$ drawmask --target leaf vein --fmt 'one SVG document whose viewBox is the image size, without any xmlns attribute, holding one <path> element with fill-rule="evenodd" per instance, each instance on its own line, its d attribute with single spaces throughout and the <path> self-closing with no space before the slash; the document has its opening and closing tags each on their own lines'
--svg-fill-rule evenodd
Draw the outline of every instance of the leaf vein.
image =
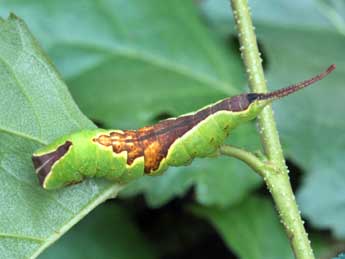
<svg viewBox="0 0 345 259">
<path fill-rule="evenodd" d="M 25 236 L 15 234 L 5 233 L 0 232 L 0 239 L 3 238 L 9 238 L 18 239 L 34 241 L 39 243 L 43 243 L 44 241 L 44 239 L 38 238 L 37 237 Z"/>
</svg>

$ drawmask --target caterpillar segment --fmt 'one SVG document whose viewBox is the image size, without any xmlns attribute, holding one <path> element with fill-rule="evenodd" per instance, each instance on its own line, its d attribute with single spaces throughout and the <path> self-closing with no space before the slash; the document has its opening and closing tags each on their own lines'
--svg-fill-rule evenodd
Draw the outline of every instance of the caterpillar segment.
<svg viewBox="0 0 345 259">
<path fill-rule="evenodd" d="M 268 93 L 249 93 L 227 98 L 205 107 L 196 112 L 161 121 L 154 125 L 141 128 L 137 130 L 106 130 L 102 129 L 86 130 L 67 135 L 40 149 L 33 154 L 32 158 L 38 179 L 44 189 L 55 189 L 81 182 L 84 178 L 95 177 L 104 177 L 117 182 L 125 183 L 145 175 L 155 175 L 163 173 L 171 166 L 183 166 L 189 164 L 195 157 L 206 157 L 213 156 L 218 148 L 222 144 L 233 128 L 246 121 L 254 119 L 262 109 L 273 101 L 295 92 L 321 79 L 335 69 L 335 65 L 331 65 L 326 71 L 312 78 L 279 90 Z"/>
</svg>

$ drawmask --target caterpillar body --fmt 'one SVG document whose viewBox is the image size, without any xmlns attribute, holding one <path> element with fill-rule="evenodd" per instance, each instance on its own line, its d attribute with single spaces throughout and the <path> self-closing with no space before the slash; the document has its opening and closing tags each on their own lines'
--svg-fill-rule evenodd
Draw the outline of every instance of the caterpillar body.
<svg viewBox="0 0 345 259">
<path fill-rule="evenodd" d="M 39 181 L 43 188 L 50 189 L 56 189 L 68 185 L 81 182 L 86 177 L 104 177 L 117 182 L 128 182 L 145 174 L 154 175 L 162 173 L 170 166 L 181 166 L 189 164 L 196 157 L 206 157 L 214 155 L 219 147 L 224 141 L 232 129 L 243 122 L 250 120 L 256 117 L 262 109 L 273 101 L 297 91 L 321 79 L 335 69 L 335 65 L 331 65 L 326 71 L 312 78 L 279 90 L 268 93 L 249 93 L 227 98 L 216 103 L 205 107 L 193 113 L 183 115 L 179 117 L 164 120 L 154 125 L 141 128 L 137 130 L 108 130 L 100 129 L 80 131 L 60 138 L 35 152 L 32 157 L 33 162 Z"/>
</svg>

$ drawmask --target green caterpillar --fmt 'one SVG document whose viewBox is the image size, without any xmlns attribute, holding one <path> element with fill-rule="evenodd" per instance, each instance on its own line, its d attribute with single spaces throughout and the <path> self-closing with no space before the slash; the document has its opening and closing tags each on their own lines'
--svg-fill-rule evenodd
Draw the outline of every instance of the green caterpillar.
<svg viewBox="0 0 345 259">
<path fill-rule="evenodd" d="M 214 155 L 231 130 L 239 124 L 254 118 L 259 114 L 262 109 L 273 101 L 297 91 L 321 79 L 334 70 L 336 65 L 331 65 L 326 71 L 312 78 L 279 90 L 268 93 L 249 93 L 227 98 L 216 103 L 205 107 L 194 113 L 186 114 L 180 117 L 164 120 L 154 125 L 141 128 L 137 130 L 106 130 L 102 129 L 90 130 L 85 130 L 61 137 L 49 145 L 35 152 L 32 157 L 33 163 L 40 183 L 44 189 L 56 189 L 64 186 L 81 182 L 85 177 L 104 177 L 119 182 L 128 182 L 145 174 L 152 175 L 163 173 L 169 166 L 180 166 L 189 164 L 196 157 L 206 157 Z"/>
</svg>

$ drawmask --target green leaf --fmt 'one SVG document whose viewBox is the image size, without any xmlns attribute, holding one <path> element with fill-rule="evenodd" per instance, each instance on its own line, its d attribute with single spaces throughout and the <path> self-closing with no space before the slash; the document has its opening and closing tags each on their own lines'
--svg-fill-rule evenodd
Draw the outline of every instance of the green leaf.
<svg viewBox="0 0 345 259">
<path fill-rule="evenodd" d="M 63 82 L 30 33 L 24 23 L 12 14 L 8 19 L 0 21 L 0 87 L 1 91 L 0 114 L 0 222 L 1 229 L 0 238 L 0 258 L 27 258 L 38 254 L 46 247 L 58 238 L 93 208 L 108 197 L 116 194 L 120 186 L 112 186 L 108 183 L 103 182 L 88 181 L 77 187 L 71 187 L 60 191 L 48 192 L 39 186 L 31 161 L 31 155 L 34 150 L 47 143 L 59 136 L 83 128 L 94 128 L 93 124 L 82 115 L 72 100 Z"/>
<path fill-rule="evenodd" d="M 285 232 L 278 219 L 278 215 L 271 202 L 266 199 L 252 196 L 244 200 L 239 204 L 225 209 L 221 209 L 209 207 L 193 206 L 192 210 L 195 214 L 205 218 L 211 222 L 222 236 L 229 249 L 236 252 L 241 259 L 273 259 L 280 258 L 293 259 L 294 257 Z M 324 234 L 316 234 L 314 233 L 309 236 L 316 258 L 328 258 L 338 250 L 340 243 L 335 243 L 327 240 Z"/>
<path fill-rule="evenodd" d="M 298 197 L 298 201 L 302 206 L 302 211 L 311 222 L 315 226 L 322 229 L 326 229 L 331 228 L 335 236 L 343 239 L 345 236 L 345 224 L 344 220 L 345 216 L 345 175 L 342 173 L 345 165 L 342 161 L 343 157 L 339 154 L 338 159 L 339 163 L 334 166 L 338 166 L 337 170 L 330 170 L 328 166 L 315 168 L 315 172 L 306 176 L 303 187 L 300 191 Z M 332 159 L 331 162 L 337 159 Z"/>
<path fill-rule="evenodd" d="M 320 71 L 329 64 L 334 63 L 338 65 L 335 72 L 317 86 L 276 105 L 277 109 L 277 119 L 283 142 L 284 142 L 287 155 L 303 168 L 307 173 L 298 194 L 298 199 L 303 215 L 309 219 L 314 226 L 325 228 L 331 228 L 337 237 L 345 238 L 344 224 L 345 208 L 345 201 L 340 191 L 345 189 L 345 184 L 343 170 L 345 166 L 345 137 L 343 133 L 345 126 L 343 115 L 345 111 L 343 79 L 345 54 L 342 50 L 345 42 L 344 36 L 333 32 L 319 30 L 315 31 L 284 29 L 275 30 L 270 29 L 262 30 L 262 36 L 265 40 L 266 45 L 270 52 L 269 58 L 272 68 L 268 74 L 268 81 L 275 85 L 279 82 L 288 82 L 293 74 L 303 79 L 302 73 L 312 75 L 314 71 Z M 285 49 L 286 56 L 276 59 L 281 48 Z M 283 71 L 289 71 L 288 75 Z M 304 55 L 304 59 L 299 58 Z M 299 60 L 297 65 L 295 60 Z"/>
<path fill-rule="evenodd" d="M 50 248 L 43 253 L 39 258 L 44 259 L 57 259 L 61 258 L 68 259 L 89 259 L 99 258 L 106 259 L 110 258 L 133 259 L 151 259 L 157 257 L 153 249 L 145 238 L 132 222 L 129 214 L 122 208 L 114 204 L 105 203 L 91 213 Z"/>
<path fill-rule="evenodd" d="M 343 248 L 344 248 L 344 242 L 340 240 L 339 241 L 335 241 L 331 236 L 327 234 L 325 236 L 325 232 L 321 232 L 317 233 L 313 232 L 309 234 L 309 238 L 311 242 L 315 256 L 315 258 L 326 259 L 326 258 L 330 258 L 336 254 Z"/>
<path fill-rule="evenodd" d="M 293 28 L 320 29 L 320 28 L 327 29 L 331 29 L 331 23 L 325 16 L 325 12 L 324 8 L 320 8 L 322 1 L 311 1 L 305 0 L 292 2 L 289 0 L 282 0 L 278 1 L 270 0 L 262 1 L 248 0 L 254 24 L 258 29 L 264 26 L 268 26 Z M 220 0 L 216 1 L 208 0 L 204 0 L 200 6 L 203 13 L 209 19 L 208 22 L 210 22 L 216 31 L 222 34 L 228 35 L 231 30 L 235 31 L 234 27 L 229 25 L 233 24 L 233 18 L 231 14 L 231 8 L 227 0 Z"/>
<path fill-rule="evenodd" d="M 334 194 L 334 189 L 345 190 L 345 181 L 336 183 L 335 179 L 344 179 L 343 169 L 345 165 L 345 137 L 344 133 L 345 123 L 343 116 L 345 109 L 343 79 L 344 69 L 345 52 L 342 51 L 345 41 L 344 36 L 329 31 L 312 31 L 293 29 L 283 29 L 275 30 L 271 28 L 263 31 L 264 44 L 270 51 L 269 58 L 272 68 L 268 74 L 268 81 L 275 85 L 279 82 L 286 84 L 291 80 L 291 74 L 300 79 L 306 77 L 301 74 L 311 75 L 333 63 L 337 64 L 337 70 L 331 75 L 316 86 L 301 93 L 276 105 L 277 109 L 277 119 L 282 138 L 285 144 L 287 155 L 309 173 L 306 177 L 313 180 L 305 181 L 300 190 L 303 194 L 309 193 L 309 199 L 299 199 L 302 212 L 314 225 L 319 226 L 326 222 L 333 232 L 339 233 L 344 225 L 344 218 L 340 211 L 345 211 L 345 204 L 344 199 L 339 199 L 339 191 Z M 333 213 L 332 219 L 323 213 L 327 211 Z M 285 50 L 284 56 L 280 55 L 280 59 L 274 58 L 281 54 L 281 49 Z M 309 208 L 316 207 L 319 213 Z M 319 185 L 320 189 L 314 189 L 315 185 Z M 343 230 L 341 236 L 345 238 L 345 234 Z"/>
<path fill-rule="evenodd" d="M 166 2 L 155 0 L 147 0 L 131 2 L 111 1 L 77 1 L 57 0 L 42 2 L 22 0 L 23 1 L 4 1 L 3 10 L 13 10 L 27 21 L 33 31 L 53 59 L 64 76 L 77 103 L 87 116 L 96 120 L 108 127 L 139 127 L 151 121 L 158 114 L 165 112 L 175 115 L 192 111 L 210 102 L 239 92 L 244 76 L 240 68 L 241 63 L 238 56 L 224 50 L 222 45 L 215 42 L 201 22 L 192 1 L 188 0 L 183 3 L 175 0 Z"/>
<path fill-rule="evenodd" d="M 83 112 L 104 127 L 125 128 L 135 128 L 156 122 L 156 118 L 166 115 L 177 116 L 185 112 L 190 112 L 220 99 L 243 91 L 244 75 L 241 69 L 241 60 L 235 51 L 227 50 L 225 45 L 216 40 L 200 19 L 197 9 L 192 0 L 178 1 L 143 0 L 139 1 L 75 1 L 59 0 L 40 2 L 31 0 L 4 1 L 3 10 L 12 10 L 24 17 L 58 67 L 67 81 L 73 96 Z M 195 185 L 198 200 L 204 204 L 215 204 L 223 206 L 236 202 L 259 184 L 258 177 L 240 162 L 233 159 L 212 159 L 199 161 L 188 167 L 170 170 L 164 175 L 157 178 L 145 178 L 132 185 L 126 194 L 134 194 L 143 192 L 152 206 L 158 206 L 178 195 L 183 195 L 191 185 Z M 240 146 L 247 145 L 253 140 L 257 143 L 254 127 L 232 136 Z"/>
<path fill-rule="evenodd" d="M 229 249 L 233 250 L 242 259 L 290 259 L 294 258 L 285 233 L 271 202 L 263 198 L 250 197 L 240 204 L 223 210 L 209 207 L 196 207 L 192 208 L 195 214 L 210 220 L 217 230 L 222 236 Z"/>
<path fill-rule="evenodd" d="M 257 34 L 267 60 L 267 80 L 270 88 L 275 89 L 302 80 L 322 71 L 329 65 L 334 63 L 338 66 L 335 72 L 311 88 L 278 102 L 274 106 L 278 126 L 286 156 L 293 161 L 308 173 L 300 191 L 298 200 L 303 214 L 310 220 L 313 225 L 323 228 L 330 228 L 339 237 L 345 237 L 344 225 L 345 203 L 343 192 L 345 185 L 343 170 L 345 163 L 344 157 L 345 153 L 345 122 L 343 114 L 345 113 L 344 90 L 345 57 L 344 46 L 345 41 L 344 34 L 339 32 L 345 29 L 345 22 L 334 22 L 341 13 L 330 1 L 328 7 L 321 1 L 301 1 L 292 5 L 290 1 L 268 1 L 266 6 L 253 6 L 252 11 Z M 219 12 L 227 6 L 224 0 L 223 4 L 217 1 L 218 7 L 213 9 L 209 16 L 216 28 L 224 28 L 228 15 Z M 220 34 L 224 35 L 225 30 L 221 29 Z M 296 15 L 296 19 L 292 19 L 290 15 Z M 268 16 L 262 15 L 263 10 Z M 209 10 L 206 5 L 205 12 Z M 299 14 L 303 9 L 303 15 Z"/>
</svg>

